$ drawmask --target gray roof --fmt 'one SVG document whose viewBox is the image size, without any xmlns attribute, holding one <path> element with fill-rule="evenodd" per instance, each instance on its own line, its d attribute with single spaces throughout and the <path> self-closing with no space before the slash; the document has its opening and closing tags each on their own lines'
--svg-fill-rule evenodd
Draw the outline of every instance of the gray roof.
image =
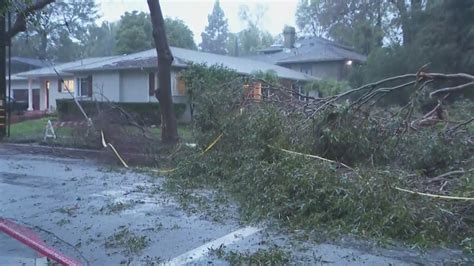
<svg viewBox="0 0 474 266">
<path fill-rule="evenodd" d="M 43 67 L 47 66 L 47 63 L 44 61 L 37 59 L 24 57 L 14 56 L 12 57 L 11 58 L 11 62 L 18 62 L 29 65 L 37 67 Z"/>
<path fill-rule="evenodd" d="M 18 72 L 17 76 L 22 77 L 44 77 L 57 76 L 56 71 L 62 76 L 71 76 L 73 74 L 64 70 L 74 67 L 83 66 L 89 64 L 103 61 L 117 57 L 118 56 L 112 56 L 110 57 L 100 57 L 88 58 L 79 60 L 72 62 L 59 64 L 51 65 L 46 67 L 25 72 L 19 73 Z"/>
<path fill-rule="evenodd" d="M 239 73 L 248 75 L 260 71 L 274 71 L 279 77 L 296 80 L 314 80 L 315 78 L 305 74 L 272 64 L 250 60 L 248 59 L 214 54 L 174 47 L 170 47 L 174 58 L 172 66 L 179 68 L 185 67 L 190 63 L 213 65 L 218 64 L 233 69 Z M 128 55 L 113 58 L 94 63 L 72 66 L 64 69 L 69 72 L 86 72 L 102 70 L 132 69 L 139 68 L 157 68 L 156 49 L 149 50 Z"/>
<path fill-rule="evenodd" d="M 11 76 L 11 80 L 14 81 L 18 81 L 27 80 L 27 78 L 19 76 L 16 74 L 12 74 Z M 6 80 L 10 79 L 9 78 L 8 74 L 7 76 L 6 74 Z"/>
<path fill-rule="evenodd" d="M 297 40 L 294 45 L 295 47 L 291 49 L 283 48 L 279 52 L 276 48 L 272 48 L 278 52 L 249 56 L 246 58 L 270 63 L 282 65 L 289 63 L 316 62 L 351 60 L 358 62 L 365 62 L 367 58 L 366 56 L 356 52 L 349 47 L 318 37 L 314 37 L 312 38 L 308 38 Z M 262 50 L 264 53 L 268 50 Z"/>
</svg>

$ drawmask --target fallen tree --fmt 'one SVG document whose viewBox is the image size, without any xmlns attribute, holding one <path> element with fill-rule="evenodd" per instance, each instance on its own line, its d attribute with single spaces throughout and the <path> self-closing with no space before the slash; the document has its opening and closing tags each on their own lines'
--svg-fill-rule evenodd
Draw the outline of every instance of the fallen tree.
<svg viewBox="0 0 474 266">
<path fill-rule="evenodd" d="M 364 237 L 390 239 L 425 246 L 443 242 L 472 252 L 473 242 L 469 236 L 474 234 L 474 199 L 472 127 L 473 102 L 454 94 L 460 91 L 459 86 L 469 91 L 472 76 L 464 74 L 443 74 L 420 72 L 387 79 L 323 98 L 309 98 L 303 102 L 294 97 L 298 92 L 269 81 L 262 102 L 248 101 L 241 86 L 255 82 L 267 83 L 261 79 L 241 78 L 232 70 L 215 67 L 193 66 L 184 73 L 188 89 L 193 93 L 193 103 L 197 111 L 193 124 L 195 140 L 204 152 L 182 149 L 170 174 L 169 184 L 182 196 L 197 188 L 212 187 L 227 191 L 239 202 L 242 215 L 249 220 L 274 218 L 286 226 L 297 229 L 321 230 L 326 232 L 351 233 Z M 383 100 L 396 90 L 411 90 L 408 102 L 402 106 L 382 105 Z"/>
</svg>

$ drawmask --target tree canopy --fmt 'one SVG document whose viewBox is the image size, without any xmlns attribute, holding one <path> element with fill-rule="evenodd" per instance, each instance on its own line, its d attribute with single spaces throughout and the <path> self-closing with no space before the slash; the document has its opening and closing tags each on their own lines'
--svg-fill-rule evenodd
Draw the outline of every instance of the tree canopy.
<svg viewBox="0 0 474 266">
<path fill-rule="evenodd" d="M 202 40 L 200 47 L 202 51 L 220 54 L 226 54 L 228 53 L 226 44 L 228 39 L 228 24 L 227 20 L 218 0 L 217 0 L 214 5 L 212 13 L 208 17 L 208 24 L 205 29 L 205 31 L 201 34 Z"/>
<path fill-rule="evenodd" d="M 28 26 L 26 32 L 18 36 L 13 42 L 13 51 L 18 55 L 31 56 L 44 59 L 48 59 L 60 61 L 67 60 L 75 56 L 63 53 L 69 49 L 62 49 L 67 46 L 70 48 L 77 44 L 82 45 L 86 40 L 87 32 L 87 28 L 94 24 L 98 16 L 97 6 L 94 0 L 67 0 L 55 2 L 36 12 L 29 17 L 27 21 Z M 68 50 L 72 52 L 75 50 Z"/>
<path fill-rule="evenodd" d="M 131 53 L 153 48 L 154 46 L 152 35 L 152 27 L 149 14 L 142 12 L 132 11 L 134 12 L 126 12 L 122 17 L 118 24 L 119 24 L 116 37 L 117 42 L 116 45 L 116 52 L 120 54 L 125 53 Z M 195 45 L 192 32 L 186 24 L 181 19 L 166 18 L 164 22 L 169 45 L 172 46 L 190 49 L 196 49 L 196 45 Z"/>
<path fill-rule="evenodd" d="M 185 21 L 175 18 L 176 19 L 170 18 L 166 18 L 164 22 L 165 23 L 166 33 L 169 45 L 172 46 L 195 50 L 197 49 L 196 45 L 194 41 L 194 34 L 184 22 Z"/>
<path fill-rule="evenodd" d="M 468 0 L 451 1 L 447 0 L 376 0 L 372 1 L 356 0 L 339 1 L 321 0 L 300 0 L 296 14 L 298 28 L 305 34 L 325 37 L 353 47 L 358 51 L 368 55 L 368 60 L 365 66 L 355 67 L 351 79 L 354 86 L 391 76 L 411 72 L 416 72 L 422 66 L 429 63 L 429 70 L 440 72 L 464 72 L 473 73 L 474 65 L 474 21 L 471 16 L 474 12 L 474 1 Z"/>
<path fill-rule="evenodd" d="M 125 12 L 125 14 L 121 16 L 121 18 L 117 32 L 116 39 L 116 52 L 120 54 L 130 53 L 137 52 L 149 49 L 154 47 L 152 37 L 152 28 L 151 21 L 149 15 L 143 12 L 134 11 L 130 12 Z"/>
</svg>

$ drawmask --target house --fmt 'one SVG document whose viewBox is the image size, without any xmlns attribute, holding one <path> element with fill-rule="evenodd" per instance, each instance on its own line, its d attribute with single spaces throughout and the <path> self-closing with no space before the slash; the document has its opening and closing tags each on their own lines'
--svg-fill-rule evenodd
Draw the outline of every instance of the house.
<svg viewBox="0 0 474 266">
<path fill-rule="evenodd" d="M 54 111 L 56 107 L 56 99 L 71 98 L 73 95 L 79 99 L 120 102 L 156 102 L 155 91 L 158 85 L 156 50 L 152 49 L 146 51 L 120 56 L 91 58 L 16 74 L 12 81 L 13 96 L 26 89 L 28 96 L 29 110 L 43 110 Z M 295 84 L 314 80 L 311 76 L 276 65 L 247 59 L 207 53 L 179 48 L 171 47 L 174 58 L 171 75 L 172 98 L 175 103 L 187 103 L 184 81 L 179 78 L 179 73 L 191 63 L 212 65 L 219 64 L 234 70 L 244 75 L 250 75 L 258 71 L 272 71 L 287 83 Z M 188 120 L 190 114 L 188 109 L 185 116 L 184 120 Z"/>
<path fill-rule="evenodd" d="M 29 58 L 25 57 L 13 56 L 10 61 L 11 71 L 12 76 L 13 74 L 27 71 L 31 70 L 45 67 L 47 65 L 44 61 L 37 59 Z M 9 63 L 7 58 L 7 60 L 7 66 Z M 7 70 L 8 72 L 8 67 Z"/>
<path fill-rule="evenodd" d="M 37 59 L 29 58 L 25 57 L 13 56 L 10 61 L 7 59 L 6 66 L 10 65 L 10 69 L 7 66 L 7 81 L 9 78 L 8 71 L 11 69 L 10 73 L 11 73 L 12 84 L 25 83 L 27 82 L 26 79 L 15 75 L 18 73 L 36 69 L 45 67 L 47 62 Z M 15 96 L 12 95 L 17 101 L 22 102 L 28 102 L 28 97 L 27 90 L 18 90 Z M 9 93 L 7 89 L 7 97 Z"/>
<path fill-rule="evenodd" d="M 54 66 L 50 65 L 45 67 L 15 74 L 11 76 L 11 86 L 12 98 L 18 101 L 23 101 L 28 102 L 28 110 L 51 110 L 50 108 L 56 105 L 55 99 L 59 98 L 63 98 L 65 92 L 68 94 L 66 88 L 69 84 L 73 90 L 74 86 L 74 82 L 71 82 L 75 79 L 74 74 L 64 71 L 67 68 L 113 58 L 114 57 L 99 57 L 97 58 L 90 58 L 68 63 L 59 64 Z M 65 83 L 58 83 L 59 76 L 65 80 Z M 57 90 L 53 90 L 52 88 L 58 88 Z"/>
<path fill-rule="evenodd" d="M 283 44 L 279 45 L 275 45 L 261 50 L 255 55 L 247 56 L 246 58 L 278 65 L 322 79 L 327 79 L 342 80 L 346 79 L 351 68 L 355 65 L 364 63 L 368 57 L 356 52 L 351 48 L 320 37 L 305 38 L 297 39 L 294 27 L 285 27 L 283 34 Z"/>
</svg>

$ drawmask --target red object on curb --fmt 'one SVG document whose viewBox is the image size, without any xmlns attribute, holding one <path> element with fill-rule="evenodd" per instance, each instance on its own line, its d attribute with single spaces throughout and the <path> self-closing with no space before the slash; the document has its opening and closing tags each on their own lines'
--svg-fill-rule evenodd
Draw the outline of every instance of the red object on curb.
<svg viewBox="0 0 474 266">
<path fill-rule="evenodd" d="M 15 239 L 29 247 L 43 255 L 63 265 L 68 266 L 82 266 L 82 264 L 69 257 L 64 255 L 52 248 L 48 246 L 30 229 L 3 218 L 0 218 L 0 231 L 5 233 Z"/>
</svg>

